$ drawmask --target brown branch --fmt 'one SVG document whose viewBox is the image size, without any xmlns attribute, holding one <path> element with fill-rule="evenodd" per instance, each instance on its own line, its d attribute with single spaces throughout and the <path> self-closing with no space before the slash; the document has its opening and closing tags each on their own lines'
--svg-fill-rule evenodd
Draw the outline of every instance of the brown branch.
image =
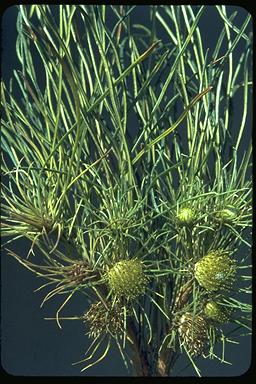
<svg viewBox="0 0 256 384">
<path fill-rule="evenodd" d="M 138 340 L 137 340 L 135 327 L 133 322 L 131 321 L 130 321 L 127 328 L 127 332 L 129 337 L 131 341 L 132 348 L 134 353 L 133 355 L 133 359 L 134 369 L 136 376 L 151 376 L 149 371 L 149 367 L 145 354 L 140 349 L 138 344 Z"/>
</svg>

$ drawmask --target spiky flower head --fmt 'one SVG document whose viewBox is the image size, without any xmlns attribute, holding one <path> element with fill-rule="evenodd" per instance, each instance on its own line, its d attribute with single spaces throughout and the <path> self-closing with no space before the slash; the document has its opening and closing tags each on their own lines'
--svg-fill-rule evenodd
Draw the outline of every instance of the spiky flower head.
<svg viewBox="0 0 256 384">
<path fill-rule="evenodd" d="M 207 333 L 208 327 L 207 322 L 202 315 L 194 315 L 188 312 L 183 314 L 179 320 L 178 332 L 182 345 L 185 345 L 186 348 L 191 355 L 201 355 L 206 345 L 208 337 Z"/>
<path fill-rule="evenodd" d="M 188 225 L 194 222 L 195 220 L 195 211 L 192 209 L 188 207 L 183 207 L 185 208 L 180 209 L 177 215 L 177 217 L 179 224 L 186 225 Z"/>
<path fill-rule="evenodd" d="M 199 284 L 208 291 L 229 290 L 234 282 L 236 274 L 236 266 L 235 261 L 231 259 L 228 255 L 226 251 L 220 250 L 210 252 L 195 264 L 195 277 Z"/>
<path fill-rule="evenodd" d="M 204 311 L 205 315 L 210 319 L 216 321 L 220 323 L 226 323 L 229 321 L 230 317 L 230 311 L 225 307 L 221 305 L 220 305 L 214 301 L 209 301 L 205 306 Z"/>
<path fill-rule="evenodd" d="M 101 301 L 91 304 L 89 310 L 84 314 L 83 318 L 89 329 L 89 337 L 97 337 L 98 335 L 105 334 L 109 332 L 114 335 L 122 333 L 123 327 L 123 313 L 122 309 L 119 305 L 115 305 L 115 307 L 111 307 L 111 305 L 105 306 Z"/>
<path fill-rule="evenodd" d="M 229 205 L 219 211 L 217 215 L 222 221 L 227 222 L 232 222 L 238 215 L 238 211 L 235 206 Z"/>
<path fill-rule="evenodd" d="M 122 260 L 113 265 L 111 269 L 107 272 L 107 276 L 108 282 L 110 287 L 117 296 L 123 296 L 131 299 L 135 298 L 141 294 L 145 292 L 147 282 L 147 278 L 144 272 L 143 268 L 143 264 L 140 260 L 136 259 L 132 259 L 130 260 Z"/>
</svg>

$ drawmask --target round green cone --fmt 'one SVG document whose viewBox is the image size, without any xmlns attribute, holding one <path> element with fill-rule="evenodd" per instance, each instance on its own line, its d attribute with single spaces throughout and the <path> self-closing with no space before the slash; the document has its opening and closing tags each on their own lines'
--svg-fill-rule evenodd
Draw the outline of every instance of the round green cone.
<svg viewBox="0 0 256 384">
<path fill-rule="evenodd" d="M 178 221 L 179 223 L 184 225 L 187 224 L 189 225 L 190 224 L 195 220 L 195 214 L 193 209 L 186 207 L 186 208 L 182 208 L 179 212 L 177 216 Z"/>
<path fill-rule="evenodd" d="M 206 305 L 204 311 L 206 316 L 210 319 L 216 321 L 220 323 L 226 323 L 228 322 L 230 317 L 230 313 L 227 308 L 224 307 L 220 305 L 213 301 L 209 301 Z"/>
<path fill-rule="evenodd" d="M 237 209 L 233 206 L 229 205 L 231 206 L 228 206 L 223 209 L 218 213 L 218 217 L 225 222 L 230 222 L 234 220 L 238 215 L 238 213 Z"/>
<path fill-rule="evenodd" d="M 222 251 L 213 251 L 205 256 L 195 264 L 195 277 L 199 284 L 204 288 L 209 291 L 228 290 L 231 288 L 236 276 L 236 268 L 235 261 L 229 258 L 226 252 Z"/>
<path fill-rule="evenodd" d="M 134 298 L 145 292 L 146 285 L 147 283 L 147 279 L 143 270 L 143 263 L 139 260 L 133 259 L 131 260 L 122 260 L 118 262 L 108 271 L 107 276 L 108 282 L 110 287 L 116 295 L 120 296 L 124 296 L 127 298 Z"/>
</svg>

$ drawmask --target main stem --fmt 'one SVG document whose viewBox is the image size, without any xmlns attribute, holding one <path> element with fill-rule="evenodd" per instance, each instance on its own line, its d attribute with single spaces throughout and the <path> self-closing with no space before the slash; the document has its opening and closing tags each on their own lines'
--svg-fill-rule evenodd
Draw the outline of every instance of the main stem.
<svg viewBox="0 0 256 384">
<path fill-rule="evenodd" d="M 136 330 L 133 322 L 132 321 L 129 323 L 128 330 L 128 335 L 131 341 L 131 345 L 133 352 L 133 364 L 135 376 L 151 376 L 148 362 L 144 353 L 140 350 L 138 340 L 136 334 Z"/>
<path fill-rule="evenodd" d="M 147 354 L 140 349 L 135 327 L 132 321 L 128 324 L 128 335 L 130 339 L 133 353 L 132 360 L 133 360 L 134 376 L 157 376 L 164 377 L 169 376 L 169 371 L 173 355 L 169 348 L 165 345 L 159 357 L 157 362 L 156 373 L 152 373 L 152 371 L 150 368 L 150 364 L 147 358 Z"/>
</svg>

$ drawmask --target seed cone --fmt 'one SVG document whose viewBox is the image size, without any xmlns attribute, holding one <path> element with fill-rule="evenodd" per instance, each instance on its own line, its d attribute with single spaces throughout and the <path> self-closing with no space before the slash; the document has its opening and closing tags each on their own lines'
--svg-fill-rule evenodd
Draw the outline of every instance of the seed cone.
<svg viewBox="0 0 256 384">
<path fill-rule="evenodd" d="M 207 323 L 203 316 L 199 315 L 194 315 L 188 312 L 181 316 L 179 323 L 178 331 L 180 339 L 182 343 L 186 348 L 191 355 L 201 355 L 206 345 L 207 339 L 208 339 L 207 332 L 208 326 L 207 328 Z"/>
<path fill-rule="evenodd" d="M 187 208 L 182 208 L 179 212 L 177 216 L 178 222 L 183 225 L 187 224 L 188 225 L 192 223 L 195 219 L 195 213 L 193 209 L 186 207 Z"/>
<path fill-rule="evenodd" d="M 90 330 L 88 335 L 91 337 L 96 337 L 101 334 L 106 334 L 104 333 L 110 332 L 113 334 L 118 334 L 122 332 L 123 326 L 123 312 L 121 307 L 117 305 L 115 308 L 111 308 L 109 304 L 107 309 L 100 300 L 99 302 L 91 304 L 89 310 L 85 313 L 83 317 L 85 322 Z"/>
<path fill-rule="evenodd" d="M 234 282 L 236 274 L 236 268 L 235 261 L 229 258 L 226 251 L 213 251 L 204 257 L 195 264 L 195 277 L 199 284 L 208 291 L 229 290 Z"/>
<path fill-rule="evenodd" d="M 116 295 L 123 296 L 127 298 L 135 298 L 141 294 L 143 294 L 145 291 L 147 280 L 143 270 L 143 263 L 139 260 L 134 259 L 130 260 L 123 260 L 118 262 L 108 271 L 107 276 L 110 288 L 113 290 Z"/>
<path fill-rule="evenodd" d="M 230 316 L 230 312 L 227 308 L 220 305 L 213 301 L 209 301 L 206 305 L 204 309 L 205 315 L 210 319 L 216 321 L 220 323 L 227 323 L 229 320 Z"/>
</svg>

